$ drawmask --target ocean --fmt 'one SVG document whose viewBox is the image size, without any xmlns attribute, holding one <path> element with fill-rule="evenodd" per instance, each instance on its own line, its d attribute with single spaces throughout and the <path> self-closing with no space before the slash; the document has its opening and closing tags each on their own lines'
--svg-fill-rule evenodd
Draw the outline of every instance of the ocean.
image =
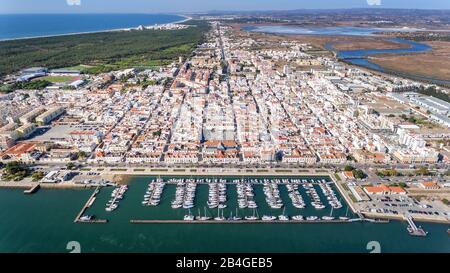
<svg viewBox="0 0 450 273">
<path fill-rule="evenodd" d="M 185 18 L 177 15 L 157 14 L 15 14 L 0 15 L 0 40 L 59 35 L 75 33 L 92 32 L 118 29 L 136 27 L 140 25 L 148 26 L 158 24 L 163 24 L 180 21 Z"/>
<path fill-rule="evenodd" d="M 53 252 L 68 253 L 67 244 L 73 241 L 80 243 L 82 253 L 103 252 L 145 252 L 160 253 L 183 252 L 190 253 L 215 252 L 259 252 L 357 252 L 368 253 L 367 244 L 373 241 L 380 242 L 381 252 L 450 252 L 450 237 L 446 232 L 449 225 L 420 223 L 429 233 L 427 237 L 412 237 L 406 232 L 407 223 L 398 221 L 392 221 L 386 224 L 380 224 L 361 222 L 337 224 L 165 224 L 131 224 L 130 219 L 182 219 L 187 210 L 170 208 L 170 203 L 174 197 L 175 185 L 166 185 L 162 195 L 161 204 L 157 207 L 147 207 L 140 205 L 151 177 L 132 177 L 127 191 L 117 210 L 110 212 L 105 212 L 105 204 L 109 200 L 112 188 L 102 188 L 94 203 L 85 213 L 94 214 L 100 219 L 108 219 L 108 224 L 74 224 L 73 220 L 94 190 L 49 190 L 43 189 L 32 195 L 24 195 L 22 190 L 0 189 L 0 235 L 0 252 Z M 280 193 L 286 207 L 286 214 L 325 215 L 330 213 L 329 207 L 319 211 L 311 208 L 295 209 L 291 203 L 284 186 L 280 186 Z M 262 190 L 262 184 L 254 187 L 259 214 L 281 215 L 282 210 L 274 210 L 267 207 Z M 199 207 L 202 212 L 208 197 L 208 185 L 199 185 L 197 189 L 196 206 L 191 212 L 197 216 Z M 229 185 L 227 190 L 228 198 L 225 216 L 236 209 L 236 189 L 234 185 Z M 345 215 L 346 207 L 335 211 L 333 215 Z M 239 210 L 240 216 L 251 215 L 250 211 Z M 212 208 L 207 214 L 214 215 L 218 212 Z"/>
</svg>

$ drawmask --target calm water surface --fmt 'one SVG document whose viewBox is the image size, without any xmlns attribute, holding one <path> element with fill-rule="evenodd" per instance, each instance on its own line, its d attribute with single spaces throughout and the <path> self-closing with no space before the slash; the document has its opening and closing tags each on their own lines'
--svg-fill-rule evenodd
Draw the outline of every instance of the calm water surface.
<svg viewBox="0 0 450 273">
<path fill-rule="evenodd" d="M 179 21 L 185 18 L 177 15 L 155 14 L 17 14 L 15 15 L 0 15 L 0 40 L 30 37 L 47 36 L 75 33 L 101 31 L 136 27 L 140 25 L 148 26 L 158 24 L 164 24 Z"/>
<path fill-rule="evenodd" d="M 162 203 L 159 207 L 143 207 L 141 202 L 150 177 L 137 177 L 132 179 L 129 189 L 117 210 L 109 213 L 103 210 L 113 188 L 103 188 L 93 206 L 86 212 L 110 221 L 106 224 L 73 224 L 76 215 L 94 190 L 41 190 L 33 195 L 24 195 L 21 190 L 0 190 L 0 252 L 68 252 L 65 247 L 69 241 L 79 241 L 83 252 L 368 252 L 365 247 L 369 241 L 379 241 L 383 252 L 450 252 L 450 237 L 446 231 L 449 226 L 436 224 L 422 224 L 429 234 L 426 238 L 411 237 L 406 233 L 406 223 L 394 221 L 388 224 L 357 223 L 345 224 L 152 224 L 129 224 L 130 219 L 181 219 L 186 212 L 184 209 L 174 210 L 170 208 L 170 203 L 174 197 L 175 185 L 167 185 L 163 193 Z M 280 186 L 281 195 L 286 206 L 286 214 L 319 215 L 326 215 L 330 213 L 329 208 L 319 211 L 309 208 L 301 210 L 292 206 L 284 186 Z M 254 187 L 260 216 L 264 214 L 280 215 L 283 211 L 267 208 L 262 191 L 262 184 Z M 201 208 L 202 212 L 207 200 L 208 185 L 199 185 L 197 189 L 196 208 L 191 211 L 197 215 L 197 207 Z M 227 217 L 237 207 L 235 185 L 228 185 L 228 207 L 224 213 Z M 346 211 L 345 207 L 334 212 L 335 216 L 344 215 Z M 240 215 L 250 215 L 251 211 L 239 210 Z M 208 214 L 213 216 L 217 214 L 217 210 L 208 210 Z M 308 199 L 305 193 L 301 191 L 307 203 Z"/>
</svg>

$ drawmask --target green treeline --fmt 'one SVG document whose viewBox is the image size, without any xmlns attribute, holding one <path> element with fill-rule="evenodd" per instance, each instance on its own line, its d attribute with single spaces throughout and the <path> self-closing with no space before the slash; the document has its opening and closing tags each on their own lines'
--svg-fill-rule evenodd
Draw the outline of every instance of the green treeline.
<svg viewBox="0 0 450 273">
<path fill-rule="evenodd" d="M 181 56 L 186 57 L 190 54 L 193 48 L 204 39 L 204 34 L 208 29 L 208 23 L 200 21 L 192 21 L 188 23 L 196 26 L 185 29 L 177 30 L 154 30 L 109 32 L 38 38 L 6 41 L 0 42 L 0 77 L 20 70 L 27 67 L 40 66 L 51 68 L 58 68 L 74 66 L 81 64 L 93 66 L 87 72 L 96 73 L 105 72 L 115 69 L 120 69 L 132 67 L 152 67 L 167 64 Z"/>
<path fill-rule="evenodd" d="M 443 100 L 447 102 L 450 102 L 450 96 L 447 94 L 437 91 L 435 87 L 433 86 L 425 89 L 423 88 L 418 91 L 419 93 L 430 96 L 435 97 L 439 99 Z"/>
</svg>

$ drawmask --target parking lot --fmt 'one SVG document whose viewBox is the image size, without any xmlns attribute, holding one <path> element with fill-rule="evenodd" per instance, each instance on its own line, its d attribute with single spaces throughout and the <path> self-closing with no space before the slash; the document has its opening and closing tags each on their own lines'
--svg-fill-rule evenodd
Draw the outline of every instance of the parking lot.
<svg viewBox="0 0 450 273">
<path fill-rule="evenodd" d="M 364 202 L 361 207 L 365 211 L 380 213 L 385 213 L 397 215 L 403 215 L 408 213 L 414 216 L 437 216 L 450 217 L 450 211 L 448 211 L 448 208 L 436 202 L 421 201 L 420 202 L 410 197 L 406 196 L 371 196 L 371 201 Z"/>
</svg>

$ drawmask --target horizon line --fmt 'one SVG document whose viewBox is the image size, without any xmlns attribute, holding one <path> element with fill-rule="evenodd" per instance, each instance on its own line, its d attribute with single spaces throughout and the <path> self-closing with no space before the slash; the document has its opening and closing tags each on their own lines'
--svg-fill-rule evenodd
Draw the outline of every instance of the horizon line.
<svg viewBox="0 0 450 273">
<path fill-rule="evenodd" d="M 72 11 L 50 12 L 16 12 L 6 13 L 0 12 L 0 15 L 43 15 L 66 14 L 171 14 L 175 15 L 184 14 L 205 14 L 214 13 L 247 12 L 277 12 L 308 11 L 332 11 L 355 10 L 401 10 L 424 11 L 450 11 L 450 8 L 393 8 L 378 6 L 372 7 L 361 7 L 339 8 L 308 8 L 286 9 L 275 9 L 253 10 L 220 10 L 198 11 L 171 11 L 149 12 L 142 12 L 138 11 L 128 12 L 95 12 L 97 11 L 90 12 Z"/>
</svg>

